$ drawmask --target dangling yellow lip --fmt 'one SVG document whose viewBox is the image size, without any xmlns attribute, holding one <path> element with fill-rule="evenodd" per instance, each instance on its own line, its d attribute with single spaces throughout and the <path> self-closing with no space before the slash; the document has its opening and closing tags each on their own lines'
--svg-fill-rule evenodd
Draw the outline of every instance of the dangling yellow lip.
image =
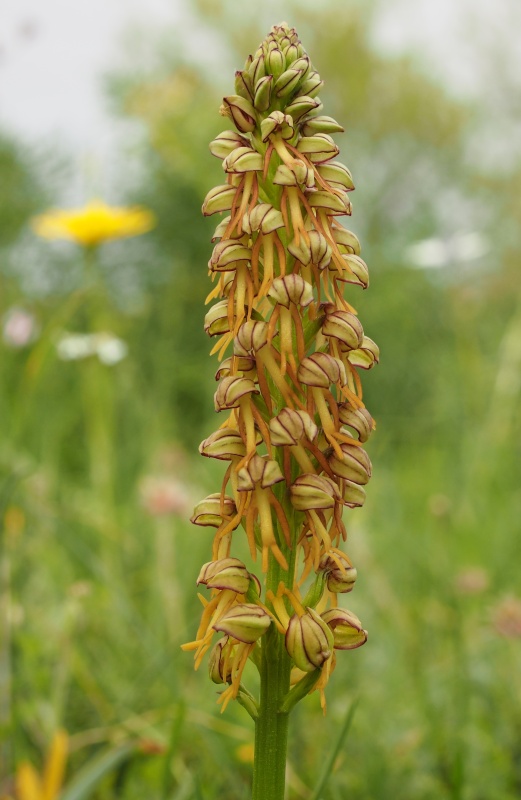
<svg viewBox="0 0 521 800">
<path fill-rule="evenodd" d="M 82 208 L 67 210 L 58 209 L 52 210 L 33 219 L 32 224 L 33 229 L 40 237 L 48 239 L 64 239 L 71 240 L 83 247 L 92 247 L 100 244 L 108 240 L 136 236 L 146 233 L 155 226 L 156 222 L 154 215 L 150 210 L 139 206 L 129 207 L 120 207 L 110 206 L 99 200 L 93 200 Z"/>
</svg>

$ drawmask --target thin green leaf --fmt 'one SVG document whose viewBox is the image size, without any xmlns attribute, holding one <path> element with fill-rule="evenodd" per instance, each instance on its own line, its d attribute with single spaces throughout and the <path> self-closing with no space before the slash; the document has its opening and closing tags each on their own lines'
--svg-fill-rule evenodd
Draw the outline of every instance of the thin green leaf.
<svg viewBox="0 0 521 800">
<path fill-rule="evenodd" d="M 137 751 L 135 743 L 129 743 L 115 747 L 112 749 L 91 761 L 82 769 L 68 786 L 63 791 L 60 795 L 59 800 L 85 800 L 90 797 L 103 778 L 132 757 Z"/>
<path fill-rule="evenodd" d="M 321 796 L 332 773 L 335 762 L 350 729 L 358 703 L 358 699 L 355 699 L 350 706 L 347 713 L 335 745 L 330 752 L 319 780 L 310 800 L 321 800 Z"/>
</svg>

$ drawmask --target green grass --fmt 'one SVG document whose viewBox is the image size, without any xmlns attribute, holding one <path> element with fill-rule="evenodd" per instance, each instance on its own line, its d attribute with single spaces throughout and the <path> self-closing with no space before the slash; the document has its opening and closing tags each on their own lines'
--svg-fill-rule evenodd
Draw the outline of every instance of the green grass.
<svg viewBox="0 0 521 800">
<path fill-rule="evenodd" d="M 199 614 L 194 581 L 201 563 L 209 558 L 210 534 L 189 524 L 183 515 L 151 516 L 143 506 L 139 486 L 146 475 L 164 475 L 185 485 L 189 503 L 219 486 L 221 468 L 173 444 L 167 399 L 160 394 L 165 371 L 175 364 L 142 362 L 148 345 L 142 340 L 118 366 L 106 367 L 94 361 L 61 362 L 49 338 L 67 299 L 36 308 L 44 337 L 25 350 L 2 349 L 2 417 L 5 422 L 2 450 L 2 598 L 10 607 L 2 641 L 3 678 L 10 677 L 2 721 L 1 746 L 7 776 L 26 757 L 38 766 L 56 727 L 63 726 L 71 733 L 70 780 L 103 752 L 125 741 L 139 739 L 145 751 L 107 774 L 95 788 L 95 797 L 214 798 L 248 798 L 250 766 L 240 759 L 240 746 L 253 742 L 250 720 L 238 705 L 219 715 L 215 688 L 178 647 L 193 636 Z M 515 699 L 521 689 L 518 641 L 501 636 L 493 626 L 493 608 L 517 587 L 517 522 L 521 515 L 516 456 L 512 443 L 520 421 L 513 416 L 508 437 L 496 442 L 488 414 L 490 395 L 478 397 L 482 374 L 494 371 L 485 354 L 473 365 L 455 315 L 446 316 L 440 338 L 461 351 L 458 363 L 426 338 L 427 348 L 436 352 L 437 368 L 414 387 L 407 372 L 423 354 L 414 348 L 407 363 L 387 354 L 385 332 L 401 323 L 398 306 L 377 323 L 378 304 L 387 289 L 375 289 L 374 334 L 383 349 L 382 369 L 367 376 L 368 402 L 379 423 L 370 449 L 375 468 L 365 508 L 349 514 L 349 549 L 361 576 L 347 604 L 361 617 L 371 636 L 365 648 L 341 655 L 328 689 L 328 715 L 322 718 L 316 694 L 296 711 L 292 724 L 289 779 L 290 797 L 309 797 L 353 699 L 360 701 L 349 735 L 337 758 L 323 797 L 490 799 L 515 800 L 520 790 L 519 750 L 521 715 Z M 463 571 L 471 567 L 484 569 L 489 584 L 470 594 L 457 588 Z M 114 321 L 132 344 L 144 333 L 143 321 L 112 310 Z M 95 472 L 100 445 L 108 447 L 109 474 L 100 484 Z M 402 337 L 402 353 L 426 323 L 419 319 Z M 441 304 L 447 296 L 425 284 L 421 291 Z M 209 418 L 189 435 L 196 441 L 214 422 Z M 472 417 L 464 408 L 474 400 Z M 210 361 L 199 368 L 211 372 Z"/>
</svg>

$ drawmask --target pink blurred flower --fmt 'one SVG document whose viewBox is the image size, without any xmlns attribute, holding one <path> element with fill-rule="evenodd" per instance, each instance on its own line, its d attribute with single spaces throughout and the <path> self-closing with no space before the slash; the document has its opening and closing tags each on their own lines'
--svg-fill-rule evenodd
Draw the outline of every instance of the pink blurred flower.
<svg viewBox="0 0 521 800">
<path fill-rule="evenodd" d="M 507 638 L 521 638 L 521 599 L 514 596 L 510 595 L 497 603 L 492 612 L 492 626 L 497 633 Z"/>
<path fill-rule="evenodd" d="M 455 580 L 455 587 L 459 593 L 468 595 L 481 593 L 487 590 L 490 584 L 490 578 L 488 573 L 484 568 L 478 567 L 466 567 L 457 574 Z"/>
<path fill-rule="evenodd" d="M 12 307 L 5 315 L 3 321 L 3 338 L 5 343 L 11 347 L 16 348 L 21 348 L 26 346 L 36 339 L 38 335 L 38 326 L 35 317 L 29 312 L 20 307 Z"/>
<path fill-rule="evenodd" d="M 187 487 L 175 478 L 168 476 L 155 477 L 150 475 L 143 480 L 140 489 L 142 505 L 151 516 L 174 515 L 187 518 L 191 510 L 191 497 Z"/>
</svg>

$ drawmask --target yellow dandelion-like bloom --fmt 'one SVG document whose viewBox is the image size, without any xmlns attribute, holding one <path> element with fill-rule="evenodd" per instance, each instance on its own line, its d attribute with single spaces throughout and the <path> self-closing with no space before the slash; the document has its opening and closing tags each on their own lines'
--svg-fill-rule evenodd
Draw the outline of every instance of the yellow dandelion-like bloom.
<svg viewBox="0 0 521 800">
<path fill-rule="evenodd" d="M 68 737 L 66 731 L 58 730 L 54 736 L 51 745 L 42 774 L 38 774 L 34 767 L 28 762 L 22 762 L 17 770 L 16 779 L 16 787 L 19 800 L 56 800 L 61 790 L 66 765 L 68 748 Z"/>
<path fill-rule="evenodd" d="M 155 226 L 156 222 L 153 213 L 149 210 L 140 206 L 128 207 L 116 207 L 110 206 L 99 200 L 90 201 L 84 208 L 68 210 L 52 210 L 35 218 L 32 224 L 34 230 L 40 237 L 48 239 L 66 239 L 74 241 L 82 247 L 91 247 L 96 246 L 108 240 L 136 236 L 147 232 Z"/>
</svg>

